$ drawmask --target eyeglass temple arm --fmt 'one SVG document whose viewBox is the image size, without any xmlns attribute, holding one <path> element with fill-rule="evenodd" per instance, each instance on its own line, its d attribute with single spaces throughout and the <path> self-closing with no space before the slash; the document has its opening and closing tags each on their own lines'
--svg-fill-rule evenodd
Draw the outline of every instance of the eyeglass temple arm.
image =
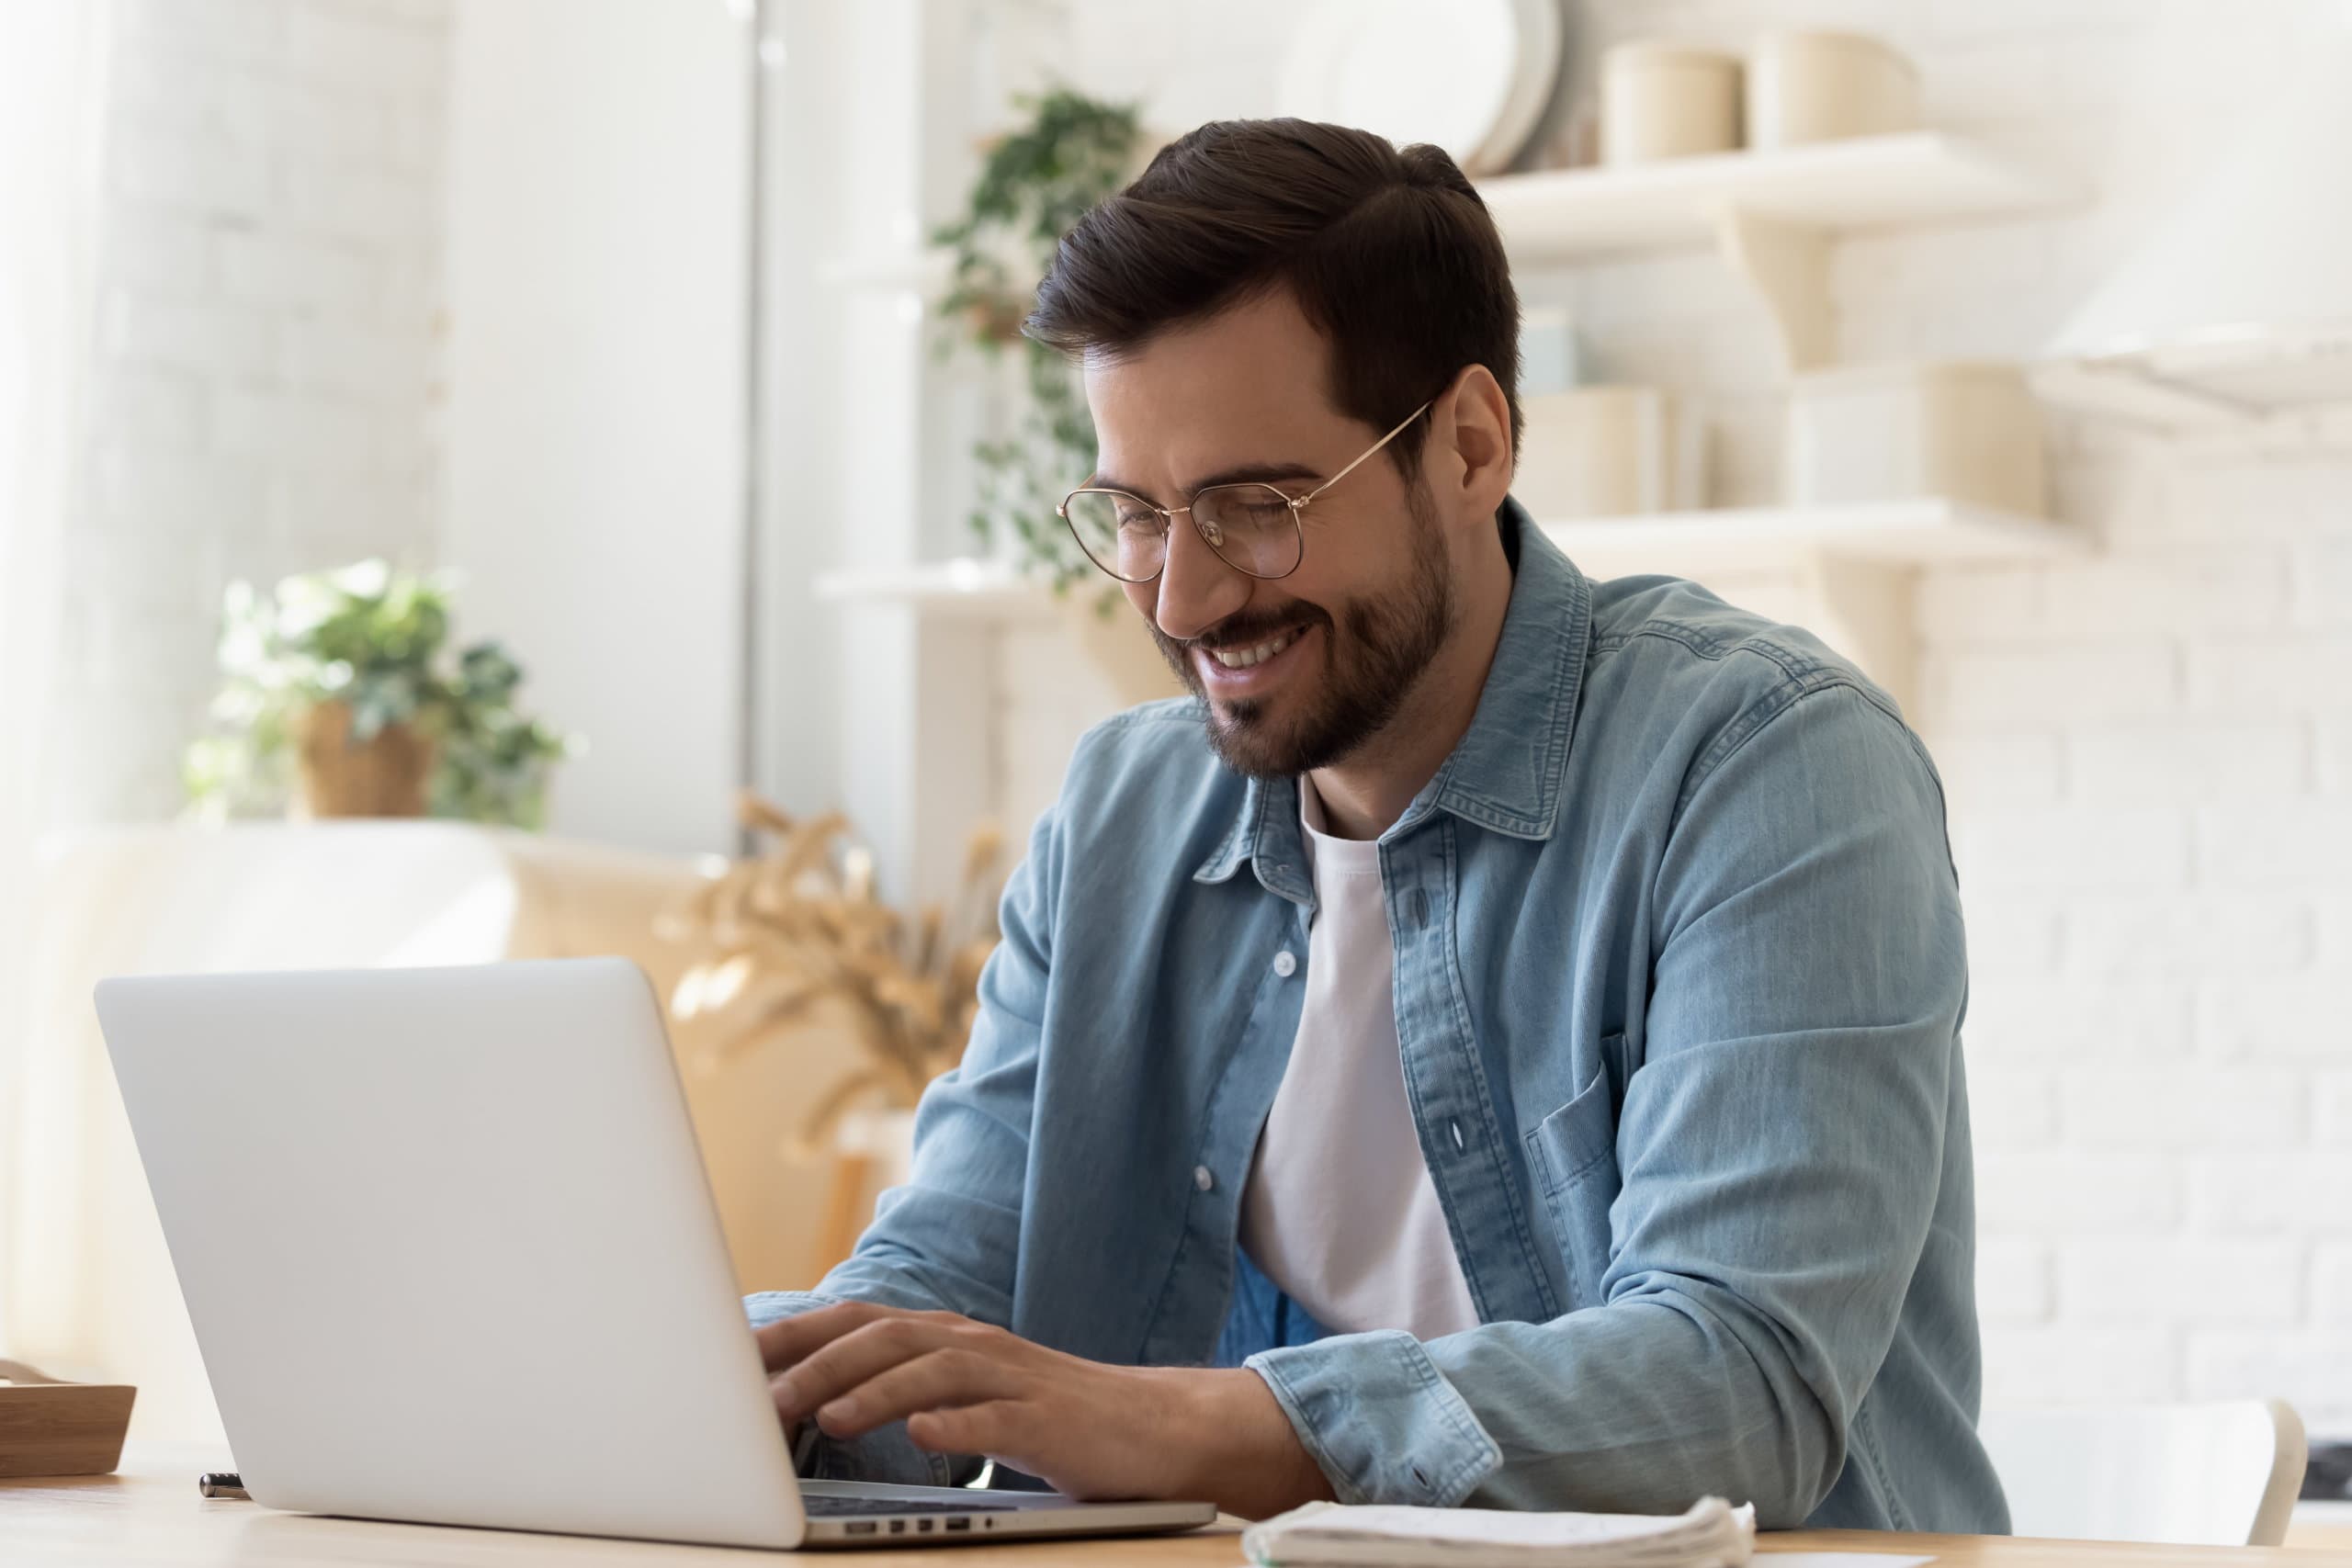
<svg viewBox="0 0 2352 1568">
<path fill-rule="evenodd" d="M 1433 404 L 1433 399 L 1419 407 L 1356 458 L 1307 495 L 1290 502 L 1295 510 L 1305 507 L 1385 446 Z M 1192 513 L 1193 508 L 1189 504 L 1174 508 L 1160 507 L 1141 497 L 1133 497 L 1171 523 L 1176 515 Z M 1067 498 L 1057 507 L 1057 513 L 1067 519 Z M 1105 493 L 1129 493 L 1122 491 Z"/>
<path fill-rule="evenodd" d="M 1381 450 L 1432 405 L 1435 400 L 1430 400 L 1416 409 L 1375 444 L 1307 495 L 1293 502 L 1294 510 L 1302 509 Z"/>
</svg>

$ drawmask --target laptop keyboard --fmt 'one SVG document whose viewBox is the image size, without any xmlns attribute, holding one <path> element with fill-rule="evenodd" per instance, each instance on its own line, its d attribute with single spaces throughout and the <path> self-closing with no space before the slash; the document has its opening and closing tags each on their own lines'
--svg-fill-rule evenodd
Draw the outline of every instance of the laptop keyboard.
<svg viewBox="0 0 2352 1568">
<path fill-rule="evenodd" d="M 1011 1505 L 976 1501 L 971 1503 L 953 1503 L 819 1495 L 803 1496 L 804 1509 L 808 1516 L 821 1517 L 936 1515 L 1013 1511 Z"/>
</svg>

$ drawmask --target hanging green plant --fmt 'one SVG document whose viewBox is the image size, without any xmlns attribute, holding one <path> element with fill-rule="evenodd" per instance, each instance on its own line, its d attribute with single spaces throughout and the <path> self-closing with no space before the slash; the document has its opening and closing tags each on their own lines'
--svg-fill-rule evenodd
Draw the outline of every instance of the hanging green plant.
<svg viewBox="0 0 2352 1568">
<path fill-rule="evenodd" d="M 1020 330 L 1057 241 L 1087 210 L 1120 188 L 1132 175 L 1141 137 L 1136 106 L 1106 104 L 1064 87 L 1014 100 L 1031 118 L 990 147 L 960 219 L 937 230 L 933 239 L 952 253 L 951 287 L 938 303 L 943 353 L 967 346 L 998 362 L 1009 351 L 1023 355 L 1023 402 L 1010 435 L 975 443 L 979 482 L 968 523 L 985 547 L 1010 538 L 1022 566 L 1062 589 L 1091 577 L 1093 570 L 1054 513 L 1062 492 L 1094 463 L 1094 431 L 1076 375 L 1057 353 L 1023 336 Z"/>
</svg>

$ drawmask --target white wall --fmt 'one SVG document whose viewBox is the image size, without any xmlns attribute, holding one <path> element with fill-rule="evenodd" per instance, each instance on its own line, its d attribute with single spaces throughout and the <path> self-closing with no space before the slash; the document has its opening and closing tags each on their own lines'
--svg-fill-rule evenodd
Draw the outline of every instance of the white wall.
<svg viewBox="0 0 2352 1568">
<path fill-rule="evenodd" d="M 718 850 L 733 843 L 731 791 L 738 778 L 750 53 L 744 21 L 718 0 L 485 0 L 457 9 L 449 125 L 445 562 L 465 572 L 464 627 L 505 638 L 527 666 L 533 705 L 589 739 L 589 753 L 562 769 L 551 797 L 557 831 L 655 850 Z"/>
<path fill-rule="evenodd" d="M 100 109 L 105 166 L 97 207 L 97 317 L 70 527 L 61 565 L 62 679 L 48 786 L 51 823 L 150 818 L 178 807 L 177 761 L 215 685 L 212 656 L 222 583 L 239 576 L 263 582 L 378 553 L 417 565 L 428 555 L 435 502 L 429 400 L 435 363 L 441 121 L 447 28 L 444 0 L 116 0 Z"/>
<path fill-rule="evenodd" d="M 1972 938 L 1973 987 L 1967 1042 L 1975 1112 L 1989 1397 L 1997 1402 L 2162 1399 L 2276 1393 L 2298 1402 L 2316 1430 L 2352 1432 L 2352 455 L 2192 454 L 2052 416 L 2056 506 L 2098 533 L 2102 553 L 2079 566 L 1926 573 L 1919 596 L 1923 691 L 1915 718 L 1944 768 Z M 2032 355 L 2076 301 L 2292 67 L 2322 6 L 2284 0 L 2227 7 L 2188 0 L 1596 0 L 1578 8 L 1574 76 L 1588 81 L 1600 47 L 1641 32 L 1738 46 L 1770 26 L 1847 25 L 1883 35 L 1922 64 L 1931 120 L 2040 153 L 2086 176 L 2101 194 L 2088 210 L 2055 219 L 1916 231 L 1849 242 L 1836 254 L 1840 352 L 1847 358 Z M 1775 497 L 1782 394 L 1765 320 L 1711 255 L 1694 253 L 1521 277 L 1524 298 L 1569 303 L 1603 375 L 1660 381 L 1701 397 L 1711 423 L 1718 502 Z M 1272 77 L 1232 50 L 1245 37 L 1278 53 L 1281 23 L 1185 10 L 1145 21 L 1112 0 L 1072 5 L 1079 79 L 1145 95 L 1154 125 L 1272 109 Z M 1069 736 L 1101 698 L 1021 633 L 999 666 L 999 742 L 1015 745 L 1007 814 L 1020 818 L 1046 798 Z M 1724 583 L 1772 598 L 1785 583 Z"/>
<path fill-rule="evenodd" d="M 220 588 L 384 554 L 407 566 L 455 565 L 467 574 L 460 632 L 503 637 L 528 668 L 527 701 L 593 744 L 558 776 L 553 807 L 560 829 L 654 848 L 723 848 L 736 767 L 746 56 L 744 28 L 726 6 L 380 0 L 115 0 L 104 96 L 96 323 L 60 604 L 62 723 L 47 761 L 51 821 L 149 818 L 177 807 L 179 750 L 204 720 Z"/>
</svg>

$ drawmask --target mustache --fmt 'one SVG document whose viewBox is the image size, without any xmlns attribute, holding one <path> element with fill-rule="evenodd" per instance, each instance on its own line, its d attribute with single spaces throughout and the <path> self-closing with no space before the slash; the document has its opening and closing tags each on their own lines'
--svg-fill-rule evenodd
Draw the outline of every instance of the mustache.
<svg viewBox="0 0 2352 1568">
<path fill-rule="evenodd" d="M 1209 649 L 1251 646 L 1286 629 L 1329 624 L 1329 615 L 1310 605 L 1298 604 L 1279 614 L 1257 614 L 1229 617 L 1190 639 L 1173 639 L 1160 634 L 1161 642 L 1174 647 Z"/>
</svg>

